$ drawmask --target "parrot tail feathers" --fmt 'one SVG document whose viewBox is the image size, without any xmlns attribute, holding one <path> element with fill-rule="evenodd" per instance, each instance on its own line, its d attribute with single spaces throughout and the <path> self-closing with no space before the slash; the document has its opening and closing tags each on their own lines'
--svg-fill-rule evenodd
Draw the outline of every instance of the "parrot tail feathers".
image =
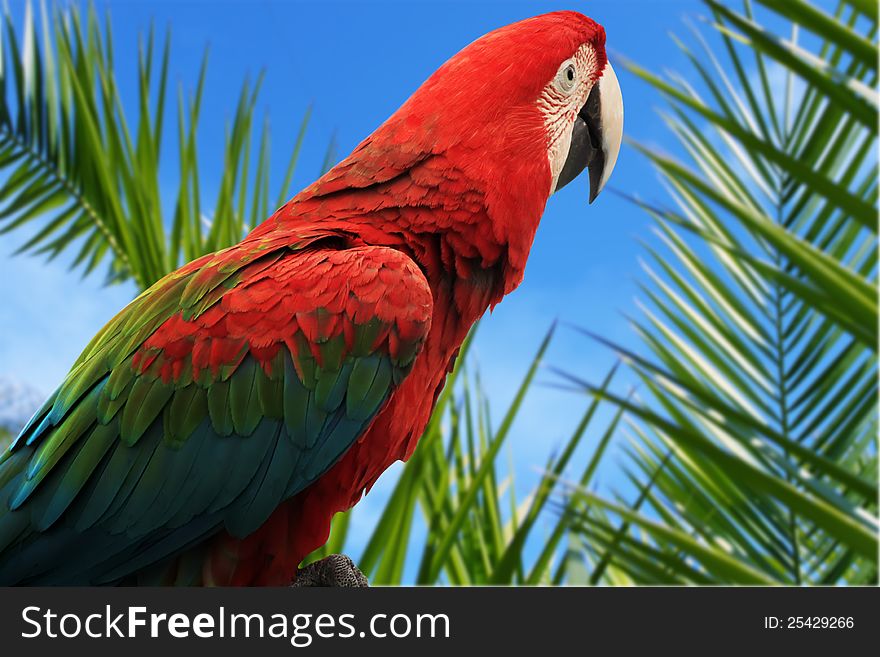
<svg viewBox="0 0 880 657">
<path fill-rule="evenodd" d="M 50 395 L 39 409 L 34 414 L 21 430 L 15 439 L 10 443 L 9 447 L 0 454 L 0 465 L 9 460 L 15 451 L 30 440 L 32 436 L 37 433 L 36 429 L 44 422 L 55 404 L 60 388 Z"/>
</svg>

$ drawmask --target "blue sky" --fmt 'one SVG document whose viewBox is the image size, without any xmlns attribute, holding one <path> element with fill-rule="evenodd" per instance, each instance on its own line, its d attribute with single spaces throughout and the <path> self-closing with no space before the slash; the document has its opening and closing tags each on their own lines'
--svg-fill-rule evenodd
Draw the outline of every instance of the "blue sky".
<svg viewBox="0 0 880 657">
<path fill-rule="evenodd" d="M 242 79 L 266 71 L 259 108 L 271 116 L 275 173 L 279 175 L 306 106 L 313 102 L 314 113 L 292 192 L 314 180 L 332 136 L 343 156 L 393 112 L 436 67 L 466 44 L 493 28 L 545 11 L 567 8 L 584 12 L 605 25 L 612 62 L 621 54 L 655 70 L 684 68 L 685 62 L 667 32 L 685 33 L 682 17 L 700 15 L 702 7 L 696 0 L 560 2 L 388 2 L 384 3 L 284 2 L 140 2 L 120 1 L 97 2 L 98 9 L 109 8 L 113 19 L 117 69 L 124 95 L 132 98 L 137 35 L 153 21 L 160 30 L 172 27 L 171 80 L 192 88 L 205 45 L 211 50 L 200 135 L 206 196 L 211 199 L 219 177 L 224 122 L 230 118 Z M 648 216 L 607 191 L 591 206 L 587 205 L 588 181 L 582 177 L 550 200 L 535 242 L 523 285 L 505 300 L 482 324 L 474 352 L 497 417 L 506 406 L 552 320 L 578 325 L 628 345 L 637 345 L 625 317 L 634 314 L 642 239 L 650 239 Z M 57 384 L 87 341 L 134 293 L 133 285 L 103 287 L 101 274 L 82 280 L 78 272 L 70 273 L 64 258 L 48 264 L 37 258 L 10 255 L 30 234 L 26 231 L 0 237 L 0 306 L 0 372 L 48 393 Z M 588 400 L 544 385 L 530 395 L 509 442 L 524 489 L 534 480 L 534 469 L 573 429 Z M 625 103 L 626 134 L 673 151 L 677 149 L 654 110 L 662 103 L 657 94 L 617 66 Z M 546 362 L 598 383 L 615 359 L 609 350 L 563 325 Z M 624 147 L 609 185 L 656 201 L 665 195 L 650 167 L 630 148 Z M 173 167 L 163 172 L 163 184 L 176 191 Z M 384 477 L 373 496 L 379 500 L 393 477 Z M 559 380 L 547 370 L 538 379 L 548 384 Z M 362 522 L 367 525 L 374 502 L 365 509 Z M 21 16 L 21 3 L 12 2 L 13 15 Z"/>
</svg>

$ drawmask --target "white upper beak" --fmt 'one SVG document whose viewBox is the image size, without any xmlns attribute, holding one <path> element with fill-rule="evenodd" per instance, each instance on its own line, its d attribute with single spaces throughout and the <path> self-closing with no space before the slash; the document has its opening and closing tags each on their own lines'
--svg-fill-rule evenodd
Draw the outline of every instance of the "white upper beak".
<svg viewBox="0 0 880 657">
<path fill-rule="evenodd" d="M 593 202 L 609 179 L 619 154 L 623 130 L 623 103 L 619 83 L 612 66 L 608 63 L 598 81 L 591 89 L 572 126 L 566 155 L 559 173 L 556 178 L 555 191 L 560 189 L 579 175 L 586 167 L 589 171 L 590 188 L 589 203 Z"/>
<path fill-rule="evenodd" d="M 624 115 L 622 94 L 617 77 L 609 61 L 599 81 L 599 89 L 601 100 L 601 130 L 602 146 L 605 156 L 604 169 L 598 187 L 597 193 L 604 187 L 612 172 L 618 157 L 622 140 Z"/>
</svg>

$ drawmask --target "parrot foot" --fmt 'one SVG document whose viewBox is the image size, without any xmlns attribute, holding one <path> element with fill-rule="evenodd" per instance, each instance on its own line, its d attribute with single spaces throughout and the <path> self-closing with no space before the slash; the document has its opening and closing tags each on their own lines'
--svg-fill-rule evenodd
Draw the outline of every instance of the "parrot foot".
<svg viewBox="0 0 880 657">
<path fill-rule="evenodd" d="M 368 580 L 348 556 L 340 554 L 334 554 L 312 563 L 297 571 L 296 578 L 290 586 L 297 587 L 369 587 Z"/>
</svg>

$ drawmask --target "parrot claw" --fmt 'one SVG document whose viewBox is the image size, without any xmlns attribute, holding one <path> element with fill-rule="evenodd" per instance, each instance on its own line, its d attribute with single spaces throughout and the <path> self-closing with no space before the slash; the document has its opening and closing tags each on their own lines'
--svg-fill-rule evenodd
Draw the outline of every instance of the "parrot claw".
<svg viewBox="0 0 880 657">
<path fill-rule="evenodd" d="M 369 587 L 366 576 L 357 568 L 352 559 L 345 555 L 339 554 L 334 554 L 299 569 L 294 580 L 291 585 L 293 587 Z"/>
</svg>

